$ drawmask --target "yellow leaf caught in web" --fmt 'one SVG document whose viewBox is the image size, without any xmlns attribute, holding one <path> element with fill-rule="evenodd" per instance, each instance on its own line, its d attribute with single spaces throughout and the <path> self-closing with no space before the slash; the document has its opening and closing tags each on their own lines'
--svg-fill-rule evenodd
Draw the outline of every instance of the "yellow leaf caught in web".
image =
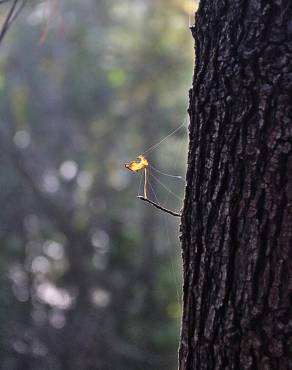
<svg viewBox="0 0 292 370">
<path fill-rule="evenodd" d="M 150 182 L 149 183 L 152 192 L 156 198 L 157 203 L 147 198 L 147 177 L 148 171 L 150 171 L 148 167 L 154 170 L 163 175 L 169 176 L 170 177 L 182 179 L 182 177 L 169 174 L 166 173 L 154 168 L 148 161 L 144 156 L 147 152 L 147 155 L 151 152 L 158 148 L 160 145 L 177 132 L 183 127 L 185 127 L 188 120 L 187 115 L 182 124 L 167 135 L 163 138 L 157 143 L 153 145 L 137 157 L 138 160 L 125 164 L 125 167 L 131 171 L 136 172 L 143 170 L 143 177 L 141 177 L 140 185 L 142 184 L 142 180 L 144 176 L 144 192 L 143 196 L 139 195 L 140 187 L 138 193 L 138 198 L 152 205 L 158 209 L 172 215 L 176 217 L 181 217 L 181 213 L 175 212 L 160 205 L 157 199 L 156 195 L 152 186 Z M 170 193 L 177 197 L 175 194 L 162 183 L 152 174 L 149 172 L 150 176 L 151 176 L 162 186 Z"/>
<path fill-rule="evenodd" d="M 140 155 L 136 158 L 140 160 L 138 161 L 133 161 L 128 164 L 125 164 L 125 167 L 130 170 L 136 172 L 137 172 L 147 167 L 148 166 L 148 162 L 146 158 L 142 155 Z"/>
</svg>

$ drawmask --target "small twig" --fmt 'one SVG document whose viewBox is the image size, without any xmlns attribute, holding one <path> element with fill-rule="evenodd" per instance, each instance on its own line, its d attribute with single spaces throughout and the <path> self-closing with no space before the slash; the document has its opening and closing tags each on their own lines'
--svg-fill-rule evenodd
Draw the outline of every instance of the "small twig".
<svg viewBox="0 0 292 370">
<path fill-rule="evenodd" d="M 29 0 L 22 0 L 22 3 L 20 4 L 18 8 L 14 13 L 10 20 L 10 24 L 13 23 L 18 16 L 19 14 L 25 6 L 28 1 Z"/>
<path fill-rule="evenodd" d="M 16 18 L 23 8 L 27 2 L 27 0 L 22 0 L 21 4 L 20 5 L 17 10 L 17 5 L 19 1 L 20 0 L 13 0 L 10 8 L 2 26 L 0 33 L 0 43 L 1 43 L 7 31 Z M 9 2 L 7 1 L 2 1 L 1 0 L 0 5 L 6 2 Z"/>
<path fill-rule="evenodd" d="M 137 198 L 142 200 L 148 203 L 149 203 L 160 210 L 173 216 L 177 217 L 181 217 L 181 214 L 179 213 L 174 212 L 166 208 L 165 208 L 150 200 L 149 199 L 142 196 L 137 196 Z"/>
<path fill-rule="evenodd" d="M 5 19 L 0 33 L 0 42 L 1 42 L 5 35 L 9 27 L 10 23 L 12 17 L 17 4 L 18 0 L 14 0 Z"/>
</svg>

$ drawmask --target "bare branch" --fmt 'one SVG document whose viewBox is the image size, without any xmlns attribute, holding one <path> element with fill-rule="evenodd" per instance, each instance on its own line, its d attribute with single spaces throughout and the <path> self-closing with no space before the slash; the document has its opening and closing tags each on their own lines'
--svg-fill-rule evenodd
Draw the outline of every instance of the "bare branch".
<svg viewBox="0 0 292 370">
<path fill-rule="evenodd" d="M 161 206 L 154 202 L 150 200 L 149 199 L 142 196 L 137 196 L 137 198 L 150 204 L 162 211 L 176 217 L 181 217 L 181 214 L 170 210 Z"/>
<path fill-rule="evenodd" d="M 6 33 L 11 25 L 15 20 L 27 2 L 27 0 L 13 0 L 10 8 L 5 19 L 0 32 L 0 43 L 1 43 Z M 8 2 L 10 0 L 2 0 L 1 2 L 0 0 L 0 5 L 1 5 Z M 16 5 L 20 4 L 18 7 Z"/>
</svg>

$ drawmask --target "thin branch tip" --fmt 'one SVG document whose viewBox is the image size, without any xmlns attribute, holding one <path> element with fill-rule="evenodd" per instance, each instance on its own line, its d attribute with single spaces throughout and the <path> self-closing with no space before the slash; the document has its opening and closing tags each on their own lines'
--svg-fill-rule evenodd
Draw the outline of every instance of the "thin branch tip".
<svg viewBox="0 0 292 370">
<path fill-rule="evenodd" d="M 181 214 L 170 210 L 164 207 L 163 207 L 156 203 L 143 196 L 139 195 L 138 194 L 137 198 L 152 205 L 158 209 L 173 216 L 177 217 L 181 217 Z"/>
</svg>

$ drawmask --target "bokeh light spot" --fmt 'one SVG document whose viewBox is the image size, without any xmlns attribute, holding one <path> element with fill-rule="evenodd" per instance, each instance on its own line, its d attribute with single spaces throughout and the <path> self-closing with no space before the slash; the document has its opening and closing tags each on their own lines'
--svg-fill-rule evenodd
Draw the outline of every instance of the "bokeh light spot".
<svg viewBox="0 0 292 370">
<path fill-rule="evenodd" d="M 29 132 L 28 132 L 24 130 L 20 130 L 16 132 L 13 139 L 14 143 L 18 148 L 23 149 L 27 148 L 29 145 L 31 140 Z"/>
<path fill-rule="evenodd" d="M 78 170 L 78 167 L 76 162 L 71 160 L 67 160 L 62 163 L 59 169 L 60 174 L 63 179 L 68 181 L 74 179 L 74 178 L 77 174 Z"/>
</svg>

